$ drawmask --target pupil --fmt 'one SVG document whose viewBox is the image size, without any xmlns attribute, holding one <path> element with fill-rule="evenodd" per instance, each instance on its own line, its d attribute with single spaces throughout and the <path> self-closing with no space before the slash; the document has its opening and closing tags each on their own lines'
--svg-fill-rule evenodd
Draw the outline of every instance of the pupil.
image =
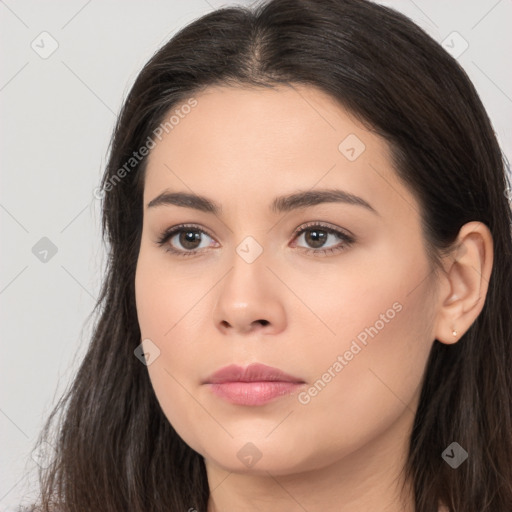
<svg viewBox="0 0 512 512">
<path fill-rule="evenodd" d="M 317 230 L 311 230 L 307 232 L 306 233 L 306 239 L 307 243 L 315 248 L 321 247 L 325 242 L 326 241 L 327 233 L 323 231 Z M 308 237 L 308 233 L 310 234 Z"/>
</svg>

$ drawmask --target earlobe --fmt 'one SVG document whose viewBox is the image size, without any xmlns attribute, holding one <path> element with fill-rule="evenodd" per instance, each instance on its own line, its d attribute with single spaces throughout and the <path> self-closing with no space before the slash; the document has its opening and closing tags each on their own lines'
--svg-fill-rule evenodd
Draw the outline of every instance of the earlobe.
<svg viewBox="0 0 512 512">
<path fill-rule="evenodd" d="M 458 341 L 474 322 L 482 310 L 486 297 L 493 264 L 493 242 L 491 233 L 487 226 L 480 222 L 473 221 L 464 225 L 460 230 L 452 252 L 444 258 L 444 267 L 445 271 L 441 278 L 444 281 L 438 304 L 438 311 L 435 332 L 435 338 L 439 341 L 446 344 L 452 344 Z"/>
</svg>

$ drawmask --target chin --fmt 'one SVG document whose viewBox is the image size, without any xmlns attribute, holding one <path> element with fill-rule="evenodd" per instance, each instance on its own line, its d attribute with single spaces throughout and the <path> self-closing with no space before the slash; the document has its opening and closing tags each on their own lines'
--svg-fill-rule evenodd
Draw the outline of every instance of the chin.
<svg viewBox="0 0 512 512">
<path fill-rule="evenodd" d="M 207 461 L 220 467 L 226 471 L 238 474 L 246 474 L 268 476 L 286 475 L 314 470 L 329 464 L 324 460 L 312 460 L 319 454 L 307 453 L 302 453 L 297 449 L 300 443 L 294 442 L 287 446 L 280 440 L 263 440 L 249 441 L 247 437 L 242 440 L 232 440 L 227 444 L 218 444 L 210 450 L 198 450 Z"/>
</svg>

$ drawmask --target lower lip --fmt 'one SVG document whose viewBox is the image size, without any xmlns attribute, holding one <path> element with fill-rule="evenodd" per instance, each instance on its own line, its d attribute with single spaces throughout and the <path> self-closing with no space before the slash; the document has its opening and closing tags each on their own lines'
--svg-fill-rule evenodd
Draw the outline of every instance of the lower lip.
<svg viewBox="0 0 512 512">
<path fill-rule="evenodd" d="M 231 382 L 208 384 L 213 393 L 229 402 L 239 405 L 255 406 L 262 405 L 271 401 L 278 397 L 288 395 L 297 390 L 302 384 L 298 383 L 279 381 L 260 381 L 258 382 Z"/>
</svg>

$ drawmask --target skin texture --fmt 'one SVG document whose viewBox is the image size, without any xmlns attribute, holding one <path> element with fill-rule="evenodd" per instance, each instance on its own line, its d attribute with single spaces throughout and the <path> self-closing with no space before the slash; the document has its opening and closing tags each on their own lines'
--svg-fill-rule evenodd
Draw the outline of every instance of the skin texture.
<svg viewBox="0 0 512 512">
<path fill-rule="evenodd" d="M 153 388 L 167 418 L 185 442 L 205 458 L 211 496 L 208 511 L 388 511 L 413 511 L 410 489 L 399 498 L 400 476 L 428 355 L 436 337 L 442 343 L 456 343 L 481 311 L 492 264 L 492 239 L 487 227 L 472 221 L 459 232 L 458 250 L 443 259 L 444 272 L 434 272 L 427 258 L 416 199 L 395 174 L 386 142 L 363 126 L 330 97 L 311 86 L 280 86 L 277 90 L 212 86 L 195 97 L 198 103 L 150 152 L 145 182 L 143 231 L 135 281 L 138 318 L 146 349 L 159 354 L 148 367 Z M 261 406 L 233 405 L 216 396 L 202 383 L 211 373 L 229 364 L 247 365 L 255 361 L 276 367 L 303 380 L 302 393 L 283 396 Z M 377 213 L 358 205 L 329 202 L 284 213 L 271 212 L 270 205 L 275 196 L 336 187 L 365 199 Z M 193 193 L 208 197 L 223 207 L 219 215 L 170 204 L 147 208 L 148 203 L 164 191 Z M 156 242 L 164 230 L 182 223 L 192 223 L 205 230 L 195 255 L 183 257 L 164 251 L 166 246 L 190 252 L 177 235 L 160 247 Z M 348 246 L 331 234 L 319 250 L 309 230 L 295 238 L 296 229 L 318 221 L 351 234 L 355 240 Z M 339 144 L 352 133 L 366 146 L 356 160 L 350 160 Z M 253 254 L 258 245 L 263 251 L 251 264 L 236 249 L 240 245 Z M 257 453 L 262 457 L 249 468 L 243 455 Z M 323 249 L 343 246 L 342 251 L 321 255 Z M 365 345 L 359 341 L 371 326 L 375 326 Z M 319 392 L 309 391 L 320 378 L 324 383 Z M 248 235 L 258 244 L 246 245 Z M 345 363 L 334 368 L 339 355 Z"/>
</svg>

